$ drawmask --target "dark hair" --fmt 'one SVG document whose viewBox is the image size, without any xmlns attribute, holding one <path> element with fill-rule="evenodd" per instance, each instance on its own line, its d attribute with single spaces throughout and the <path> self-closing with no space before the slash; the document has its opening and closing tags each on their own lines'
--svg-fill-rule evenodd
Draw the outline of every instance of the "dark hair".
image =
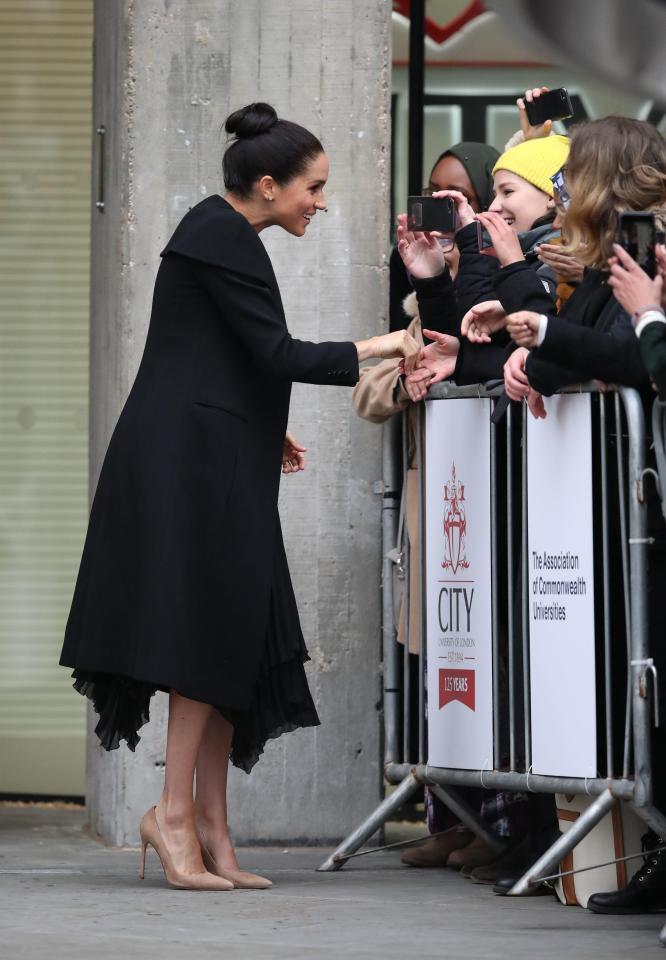
<svg viewBox="0 0 666 960">
<path fill-rule="evenodd" d="M 280 185 L 284 185 L 304 171 L 311 160 L 323 152 L 323 146 L 315 135 L 303 127 L 291 121 L 279 119 L 274 108 L 265 103 L 259 102 L 251 104 L 232 113 L 225 122 L 225 131 L 234 138 L 228 146 L 223 157 L 223 175 L 226 189 L 241 197 L 247 197 L 251 192 L 253 186 L 262 176 L 269 175 Z"/>
</svg>

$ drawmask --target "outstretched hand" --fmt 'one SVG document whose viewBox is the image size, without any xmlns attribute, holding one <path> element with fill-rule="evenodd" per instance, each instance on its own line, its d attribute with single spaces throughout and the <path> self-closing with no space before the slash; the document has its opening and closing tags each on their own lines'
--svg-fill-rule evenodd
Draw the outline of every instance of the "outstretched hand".
<svg viewBox="0 0 666 960">
<path fill-rule="evenodd" d="M 506 312 L 499 300 L 489 300 L 477 304 L 464 314 L 461 324 L 461 333 L 473 343 L 487 343 L 491 341 L 491 334 L 503 328 L 506 324 Z"/>
<path fill-rule="evenodd" d="M 453 375 L 456 366 L 460 344 L 458 338 L 435 331 L 424 329 L 423 335 L 434 342 L 421 349 L 417 368 L 412 376 L 419 375 L 422 370 L 427 370 L 431 376 L 428 386 L 449 378 Z M 427 388 L 422 391 L 424 397 Z M 411 377 L 406 377 L 408 382 Z"/>
<path fill-rule="evenodd" d="M 282 473 L 285 475 L 298 472 L 305 469 L 305 453 L 307 448 L 303 447 L 296 439 L 292 433 L 287 431 L 283 445 L 282 460 Z"/>
</svg>

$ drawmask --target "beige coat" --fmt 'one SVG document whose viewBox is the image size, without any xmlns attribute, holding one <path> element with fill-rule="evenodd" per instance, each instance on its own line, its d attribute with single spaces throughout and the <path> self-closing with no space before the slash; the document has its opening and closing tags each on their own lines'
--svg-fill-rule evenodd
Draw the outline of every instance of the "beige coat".
<svg viewBox="0 0 666 960">
<path fill-rule="evenodd" d="M 357 414 L 368 421 L 381 424 L 397 413 L 408 410 L 408 459 L 406 520 L 410 551 L 410 592 L 409 653 L 418 653 L 420 645 L 420 592 L 418 588 L 418 472 L 416 460 L 415 428 L 416 422 L 414 407 L 402 383 L 399 359 L 383 360 L 375 366 L 362 368 L 360 372 L 360 379 L 353 391 L 352 400 Z M 423 346 L 423 341 L 415 294 L 411 294 L 404 300 L 403 309 L 412 318 L 407 331 Z M 398 631 L 398 642 L 404 643 L 404 616 L 401 608 Z"/>
</svg>

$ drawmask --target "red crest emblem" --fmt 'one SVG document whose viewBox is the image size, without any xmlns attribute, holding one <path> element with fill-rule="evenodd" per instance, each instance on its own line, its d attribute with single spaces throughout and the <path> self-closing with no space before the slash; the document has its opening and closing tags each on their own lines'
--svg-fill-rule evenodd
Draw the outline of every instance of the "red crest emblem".
<svg viewBox="0 0 666 960">
<path fill-rule="evenodd" d="M 445 507 L 443 525 L 445 555 L 442 567 L 450 570 L 454 576 L 459 569 L 466 569 L 470 566 L 466 556 L 466 521 L 464 485 L 457 480 L 455 464 L 453 462 L 451 480 L 444 484 L 444 501 Z"/>
</svg>

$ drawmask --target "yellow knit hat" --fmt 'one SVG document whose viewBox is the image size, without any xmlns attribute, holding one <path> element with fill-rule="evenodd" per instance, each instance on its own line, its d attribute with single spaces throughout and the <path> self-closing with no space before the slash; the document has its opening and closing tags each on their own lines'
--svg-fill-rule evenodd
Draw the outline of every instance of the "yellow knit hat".
<svg viewBox="0 0 666 960">
<path fill-rule="evenodd" d="M 506 170 L 518 175 L 553 198 L 553 185 L 550 179 L 566 162 L 568 156 L 570 144 L 569 138 L 561 135 L 552 135 L 547 137 L 522 142 L 503 153 L 497 161 L 492 171 L 493 175 L 499 170 Z"/>
</svg>

